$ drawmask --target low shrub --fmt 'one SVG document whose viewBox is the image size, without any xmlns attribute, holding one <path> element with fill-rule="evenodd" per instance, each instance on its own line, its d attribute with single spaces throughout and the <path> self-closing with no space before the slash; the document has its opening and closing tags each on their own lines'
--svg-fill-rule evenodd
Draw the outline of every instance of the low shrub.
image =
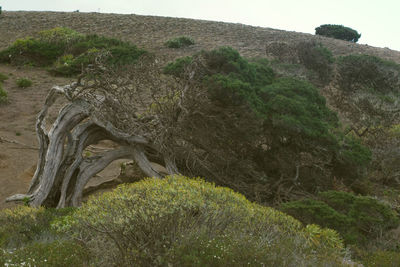
<svg viewBox="0 0 400 267">
<path fill-rule="evenodd" d="M 356 30 L 340 25 L 325 24 L 315 28 L 315 34 L 342 40 L 350 41 L 356 43 L 361 36 Z"/>
<path fill-rule="evenodd" d="M 310 199 L 306 199 L 284 203 L 281 207 L 283 211 L 291 215 L 305 224 L 315 223 L 324 227 L 328 227 L 337 230 L 343 237 L 346 243 L 362 245 L 368 241 L 380 237 L 384 232 L 399 226 L 399 221 L 398 214 L 388 205 L 380 202 L 376 199 L 364 196 L 356 196 L 350 193 L 333 191 L 318 193 L 319 200 Z"/>
<path fill-rule="evenodd" d="M 347 92 L 352 92 L 358 89 L 366 90 L 377 93 L 385 94 L 398 91 L 400 87 L 400 65 L 393 62 L 384 60 L 378 57 L 362 54 L 360 55 L 351 55 L 340 57 L 337 62 L 338 82 L 340 88 Z"/>
<path fill-rule="evenodd" d="M 24 39 L 19 39 L 14 42 L 11 46 L 4 50 L 0 51 L 0 62 L 4 62 L 19 65 L 47 66 L 54 62 L 58 57 L 62 55 L 65 48 L 62 44 L 57 44 L 45 42 L 31 37 Z"/>
<path fill-rule="evenodd" d="M 340 142 L 340 146 L 336 153 L 335 157 L 333 161 L 334 168 L 333 169 L 333 175 L 340 177 L 345 177 L 344 182 L 349 185 L 354 182 L 355 179 L 362 177 L 366 174 L 367 167 L 371 161 L 372 157 L 372 153 L 370 149 L 362 144 L 360 140 L 350 136 L 342 136 L 339 138 Z"/>
<path fill-rule="evenodd" d="M 179 48 L 186 47 L 192 45 L 196 44 L 195 43 L 193 39 L 189 37 L 185 36 L 182 36 L 168 40 L 165 44 L 168 48 Z"/>
<path fill-rule="evenodd" d="M 31 65 L 44 67 L 48 67 L 50 72 L 57 75 L 71 76 L 78 74 L 89 64 L 94 62 L 94 58 L 100 53 L 107 56 L 106 62 L 111 65 L 121 65 L 134 64 L 139 57 L 146 52 L 129 43 L 117 39 L 94 35 L 84 35 L 67 28 L 56 28 L 40 32 L 36 38 L 28 37 L 30 38 L 16 40 L 10 47 L 0 52 L 0 62 L 5 62 L 20 65 Z"/>
<path fill-rule="evenodd" d="M 153 178 L 129 185 L 123 185 L 111 192 L 92 198 L 75 213 L 54 224 L 55 228 L 72 236 L 79 236 L 89 250 L 95 266 L 108 266 L 112 265 L 127 266 L 134 264 L 140 266 L 148 265 L 155 266 L 224 266 L 228 265 L 237 266 L 249 265 L 286 266 L 295 264 L 306 265 L 336 263 L 339 267 L 343 249 L 342 241 L 334 231 L 318 228 L 302 228 L 299 222 L 288 216 L 271 208 L 261 206 L 250 202 L 240 195 L 227 188 L 217 187 L 198 179 L 190 179 L 180 176 L 171 176 L 161 180 Z"/>
<path fill-rule="evenodd" d="M 332 52 L 321 44 L 314 42 L 300 42 L 297 46 L 297 51 L 299 62 L 303 65 L 308 69 L 313 71 L 317 74 L 320 81 L 324 84 L 328 83 L 332 78 L 334 58 Z"/>
<path fill-rule="evenodd" d="M 3 88 L 3 86 L 0 82 L 0 104 L 3 104 L 8 102 L 8 95 L 7 90 L 6 92 Z"/>
<path fill-rule="evenodd" d="M 32 85 L 32 81 L 30 79 L 26 78 L 20 78 L 16 80 L 16 83 L 18 87 L 22 88 L 26 88 L 31 86 Z"/>
<path fill-rule="evenodd" d="M 0 73 L 0 82 L 3 82 L 8 79 L 8 76 L 2 73 Z"/>
<path fill-rule="evenodd" d="M 63 216 L 71 213 L 75 210 L 71 208 L 61 209 L 57 209 L 33 208 L 25 206 L 19 206 L 12 209 L 5 209 L 0 211 L 0 247 L 5 248 L 16 248 L 32 242 L 47 240 L 55 238 L 50 227 L 52 221 L 59 216 Z"/>
<path fill-rule="evenodd" d="M 184 72 L 184 68 L 189 65 L 192 61 L 192 57 L 187 56 L 187 57 L 180 58 L 173 62 L 168 63 L 164 68 L 163 71 L 164 74 L 172 75 L 177 77 L 181 77 L 181 76 Z"/>
</svg>

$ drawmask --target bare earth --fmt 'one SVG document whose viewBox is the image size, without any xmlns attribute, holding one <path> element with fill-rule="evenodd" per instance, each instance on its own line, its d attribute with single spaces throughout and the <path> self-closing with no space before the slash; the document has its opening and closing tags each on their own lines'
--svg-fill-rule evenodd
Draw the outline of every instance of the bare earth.
<svg viewBox="0 0 400 267">
<path fill-rule="evenodd" d="M 313 39 L 319 41 L 332 50 L 335 55 L 342 55 L 352 53 L 362 53 L 374 55 L 400 63 L 400 52 L 384 48 L 377 48 L 308 34 L 235 24 L 186 19 L 146 16 L 90 13 L 37 12 L 3 12 L 0 18 L 0 49 L 6 48 L 17 39 L 32 36 L 39 31 L 56 27 L 69 27 L 83 33 L 95 33 L 130 41 L 169 60 L 205 49 L 212 49 L 221 46 L 230 46 L 238 50 L 243 56 L 250 57 L 260 56 L 265 58 L 265 45 L 272 41 L 296 42 Z M 3 87 L 9 94 L 10 103 L 6 105 L 0 105 L 0 209 L 12 206 L 3 202 L 5 198 L 16 193 L 25 193 L 28 188 L 32 176 L 34 172 L 37 158 L 37 141 L 35 133 L 35 125 L 36 115 L 40 110 L 46 95 L 53 85 L 63 85 L 72 81 L 71 79 L 51 76 L 43 69 L 0 65 L 0 72 L 8 75 L 9 79 L 4 82 Z M 164 42 L 169 39 L 181 35 L 189 35 L 196 41 L 196 45 L 185 49 L 169 49 L 164 47 Z M 110 179 L 118 173 L 118 162 L 96 177 L 97 181 Z M 33 86 L 25 89 L 16 87 L 16 79 L 24 77 L 33 80 Z M 57 116 L 57 110 L 53 110 L 50 116 Z M 59 103 L 58 108 L 63 104 Z"/>
</svg>

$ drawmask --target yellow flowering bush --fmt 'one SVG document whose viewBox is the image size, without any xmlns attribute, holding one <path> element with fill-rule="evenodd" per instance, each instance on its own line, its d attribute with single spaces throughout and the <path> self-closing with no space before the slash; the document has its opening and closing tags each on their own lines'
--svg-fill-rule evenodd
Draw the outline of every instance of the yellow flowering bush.
<svg viewBox="0 0 400 267">
<path fill-rule="evenodd" d="M 66 220 L 55 223 L 54 227 L 80 239 L 88 249 L 96 266 L 109 266 L 115 264 L 119 266 L 129 266 L 133 264 L 140 266 L 225 266 L 229 264 L 235 266 L 251 265 L 278 266 L 285 264 L 299 264 L 304 266 L 321 262 L 340 263 L 343 250 L 343 244 L 334 231 L 319 229 L 318 238 L 316 232 L 303 227 L 299 221 L 279 211 L 250 202 L 243 196 L 230 189 L 213 185 L 198 178 L 192 179 L 177 175 L 163 179 L 149 178 L 137 183 L 121 185 L 113 191 L 92 198 Z M 319 244 L 309 240 L 317 240 Z"/>
</svg>

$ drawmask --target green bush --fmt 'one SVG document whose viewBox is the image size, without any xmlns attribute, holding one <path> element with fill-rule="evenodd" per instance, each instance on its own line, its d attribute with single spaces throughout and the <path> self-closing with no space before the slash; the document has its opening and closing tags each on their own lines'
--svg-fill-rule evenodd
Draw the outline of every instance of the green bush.
<svg viewBox="0 0 400 267">
<path fill-rule="evenodd" d="M 181 77 L 184 72 L 184 68 L 189 65 L 192 61 L 192 57 L 187 56 L 187 57 L 180 58 L 175 61 L 176 62 L 171 62 L 166 65 L 163 70 L 163 73 L 166 74 L 172 75 L 177 77 Z"/>
<path fill-rule="evenodd" d="M 38 66 L 49 67 L 50 72 L 57 75 L 72 76 L 80 73 L 88 64 L 93 63 L 95 58 L 101 53 L 107 57 L 106 62 L 111 66 L 133 64 L 145 51 L 129 43 L 117 39 L 94 35 L 84 35 L 67 28 L 55 28 L 53 29 L 39 32 L 37 38 L 32 38 L 20 39 L 16 41 L 8 48 L 0 52 L 0 62 L 5 62 L 20 65 L 26 65 L 26 64 Z"/>
<path fill-rule="evenodd" d="M 398 91 L 400 87 L 400 65 L 393 62 L 384 60 L 378 57 L 362 54 L 360 55 L 350 55 L 338 58 L 337 70 L 338 74 L 338 82 L 341 89 L 345 91 L 350 92 L 360 89 L 371 91 L 377 93 L 386 94 L 390 92 L 394 92 L 398 94 Z"/>
<path fill-rule="evenodd" d="M 16 80 L 16 83 L 18 87 L 23 88 L 30 87 L 32 85 L 32 81 L 30 79 L 26 78 L 20 78 Z"/>
<path fill-rule="evenodd" d="M 279 135 L 303 137 L 313 142 L 326 143 L 330 144 L 335 143 L 335 139 L 330 130 L 338 126 L 338 116 L 327 107 L 325 98 L 319 94 L 318 90 L 308 82 L 290 78 L 279 78 L 276 82 L 261 89 L 261 94 L 264 101 L 265 114 L 268 118 L 268 122 L 275 128 Z"/>
<path fill-rule="evenodd" d="M 135 265 L 168 266 L 225 266 L 229 264 L 233 266 L 253 265 L 278 266 L 292 265 L 296 262 L 306 265 L 333 262 L 338 263 L 343 249 L 343 244 L 335 232 L 317 227 L 312 232 L 310 227 L 302 228 L 299 222 L 281 212 L 249 202 L 242 196 L 227 188 L 217 187 L 198 179 L 190 179 L 180 176 L 171 176 L 161 180 L 152 178 L 133 184 L 120 186 L 114 191 L 92 198 L 75 213 L 64 220 L 58 221 L 53 226 L 59 230 L 80 238 L 88 249 L 96 266 L 108 266 L 112 265 L 127 266 Z"/>
<path fill-rule="evenodd" d="M 195 43 L 193 39 L 189 37 L 185 36 L 182 36 L 168 40 L 165 44 L 168 48 L 179 48 L 186 47 L 192 45 L 196 44 Z"/>
<path fill-rule="evenodd" d="M 57 44 L 41 41 L 37 39 L 31 38 L 27 38 L 25 39 L 19 39 L 14 42 L 10 47 L 0 52 L 0 62 L 13 63 L 11 64 L 23 65 L 47 66 L 54 62 L 58 57 L 62 55 L 65 48 L 63 44 Z"/>
<path fill-rule="evenodd" d="M 2 73 L 0 73 L 0 82 L 3 82 L 8 79 L 8 76 Z"/>
<path fill-rule="evenodd" d="M 348 184 L 353 183 L 355 178 L 362 177 L 365 173 L 368 166 L 372 158 L 372 153 L 370 149 L 362 144 L 361 141 L 353 137 L 346 136 L 339 138 L 340 146 L 336 153 L 335 157 L 333 161 L 334 168 L 333 175 L 347 178 L 343 181 Z"/>
<path fill-rule="evenodd" d="M 357 31 L 348 27 L 345 27 L 342 25 L 325 24 L 315 28 L 315 34 L 333 38 L 338 39 L 349 41 L 356 43 L 361 36 Z"/>
<path fill-rule="evenodd" d="M 0 104 L 3 104 L 8 102 L 8 95 L 7 90 L 6 92 L 3 88 L 3 86 L 0 82 Z"/>
<path fill-rule="evenodd" d="M 342 138 L 338 128 L 339 122 L 337 115 L 327 107 L 325 98 L 320 94 L 318 89 L 307 81 L 286 77 L 278 77 L 270 67 L 270 62 L 264 59 L 250 61 L 244 58 L 235 50 L 229 47 L 222 47 L 215 50 L 202 52 L 190 58 L 181 59 L 167 65 L 165 72 L 179 77 L 185 65 L 189 68 L 199 59 L 202 63 L 203 69 L 196 72 L 199 86 L 207 90 L 207 97 L 213 106 L 230 111 L 232 123 L 228 120 L 224 127 L 228 130 L 222 134 L 220 128 L 216 129 L 221 136 L 230 136 L 223 139 L 208 141 L 220 145 L 220 151 L 228 146 L 229 153 L 224 158 L 232 157 L 232 147 L 239 147 L 245 143 L 245 147 L 238 153 L 238 158 L 225 166 L 237 166 L 237 162 L 243 162 L 243 158 L 254 161 L 249 164 L 256 163 L 249 169 L 260 171 L 258 177 L 268 176 L 268 182 L 276 181 L 282 177 L 294 177 L 296 172 L 295 165 L 287 162 L 299 160 L 299 153 L 310 152 L 316 161 L 322 158 L 333 160 L 324 166 L 323 171 L 306 167 L 301 169 L 299 175 L 303 188 L 310 192 L 331 189 L 330 176 L 332 172 L 331 166 L 343 170 L 349 166 L 351 173 L 361 174 L 368 162 L 369 151 L 356 142 L 351 142 Z M 241 167 L 235 172 L 226 177 L 225 184 L 238 190 L 238 183 L 253 184 L 261 181 L 253 181 L 245 176 L 250 172 L 238 174 Z M 332 57 L 328 50 L 315 46 L 322 58 L 326 59 L 327 64 L 332 62 Z M 209 172 L 201 173 L 211 179 L 221 179 L 222 174 L 211 178 Z M 352 175 L 349 179 L 353 182 L 361 176 Z M 264 149 L 259 145 L 251 147 L 254 142 L 263 143 Z M 245 115 L 249 124 L 243 127 Z M 219 111 L 214 114 L 208 114 L 214 119 Z M 236 183 L 229 176 L 237 177 Z M 353 159 L 344 165 L 345 159 Z M 240 191 L 251 199 L 250 194 Z M 204 142 L 196 139 L 195 144 Z M 236 128 L 231 125 L 243 125 Z M 220 162 L 220 166 L 224 166 L 225 162 Z M 216 122 L 210 120 L 209 125 Z M 221 121 L 227 121 L 225 116 Z M 259 125 L 253 128 L 249 125 Z M 363 166 L 357 166 L 361 161 Z M 261 195 L 274 194 L 270 192 Z M 231 145 L 236 141 L 238 145 Z"/>
<path fill-rule="evenodd" d="M 348 244 L 357 244 L 361 245 L 365 244 L 368 240 L 372 240 L 379 237 L 385 232 L 398 226 L 399 222 L 398 214 L 388 205 L 380 202 L 376 199 L 364 196 L 356 196 L 350 193 L 333 191 L 318 193 L 319 200 L 307 199 L 289 202 L 282 204 L 281 209 L 292 216 L 306 224 L 315 223 L 323 227 L 328 227 L 337 230 Z"/>
<path fill-rule="evenodd" d="M 74 211 L 72 208 L 60 209 L 52 209 L 38 208 L 38 209 L 25 206 L 19 206 L 12 209 L 5 209 L 0 211 L 0 248 L 14 248 L 22 246 L 32 242 L 41 241 L 55 238 L 50 227 L 52 221 L 59 216 L 64 216 Z"/>
</svg>

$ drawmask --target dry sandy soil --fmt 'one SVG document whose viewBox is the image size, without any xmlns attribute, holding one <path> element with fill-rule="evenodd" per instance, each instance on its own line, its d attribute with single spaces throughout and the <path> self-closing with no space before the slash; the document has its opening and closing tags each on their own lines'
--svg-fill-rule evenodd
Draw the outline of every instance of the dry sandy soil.
<svg viewBox="0 0 400 267">
<path fill-rule="evenodd" d="M 3 12 L 0 17 L 0 49 L 6 48 L 17 39 L 35 35 L 39 31 L 56 27 L 69 27 L 83 33 L 95 33 L 130 41 L 169 60 L 185 55 L 189 55 L 202 49 L 212 49 L 221 46 L 231 46 L 247 57 L 265 56 L 265 47 L 268 42 L 277 41 L 282 41 L 290 43 L 313 39 L 322 43 L 333 51 L 334 55 L 342 55 L 352 53 L 362 53 L 374 55 L 400 63 L 400 52 L 384 48 L 377 48 L 308 34 L 235 24 L 186 19 L 147 16 L 89 13 L 39 12 Z M 9 79 L 4 83 L 4 88 L 9 92 L 10 104 L 0 106 L 0 209 L 12 205 L 3 203 L 5 198 L 16 193 L 25 193 L 34 171 L 37 158 L 37 141 L 35 133 L 35 120 L 47 93 L 53 85 L 63 85 L 73 81 L 70 79 L 50 76 L 45 70 L 35 68 L 0 65 L 0 72 L 8 75 Z M 167 49 L 163 43 L 169 39 L 181 35 L 189 35 L 196 41 L 196 45 L 185 49 Z M 27 77 L 33 81 L 33 86 L 25 89 L 17 88 L 16 79 L 21 77 Z M 116 175 L 118 167 L 118 162 L 101 174 L 103 180 Z M 57 111 L 53 109 L 52 116 L 56 116 Z M 58 107 L 63 104 L 59 102 Z"/>
</svg>

